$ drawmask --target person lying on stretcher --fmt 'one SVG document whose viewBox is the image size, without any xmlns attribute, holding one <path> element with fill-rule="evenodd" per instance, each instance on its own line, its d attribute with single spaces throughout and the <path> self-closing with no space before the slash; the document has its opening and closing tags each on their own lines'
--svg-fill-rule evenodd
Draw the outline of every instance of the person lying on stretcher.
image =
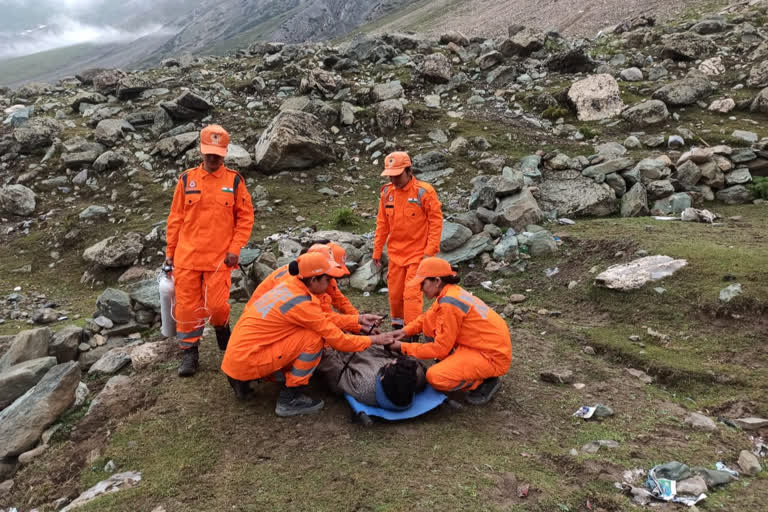
<svg viewBox="0 0 768 512">
<path fill-rule="evenodd" d="M 410 407 L 416 393 L 424 390 L 426 385 L 425 369 L 421 362 L 413 358 L 392 353 L 380 346 L 373 346 L 361 352 L 345 353 L 326 347 L 316 373 L 326 382 L 332 392 L 339 394 L 348 394 L 361 403 L 372 406 L 395 411 L 404 410 Z"/>
</svg>

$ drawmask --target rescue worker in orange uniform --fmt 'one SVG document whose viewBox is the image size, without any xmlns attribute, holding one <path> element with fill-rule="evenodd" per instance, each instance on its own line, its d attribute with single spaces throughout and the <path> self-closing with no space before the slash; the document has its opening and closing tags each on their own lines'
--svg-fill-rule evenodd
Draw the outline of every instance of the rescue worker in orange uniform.
<svg viewBox="0 0 768 512">
<path fill-rule="evenodd" d="M 429 299 L 436 299 L 429 310 L 398 332 L 392 332 L 397 341 L 389 348 L 419 359 L 437 359 L 441 361 L 430 367 L 426 375 L 427 381 L 437 390 L 445 392 L 463 390 L 470 391 L 465 398 L 470 404 L 479 405 L 487 403 L 499 388 L 501 383 L 498 377 L 505 374 L 510 367 L 512 356 L 511 338 L 506 322 L 482 301 L 457 285 L 459 278 L 455 269 L 445 260 L 434 256 L 421 261 L 411 285 L 421 288 L 425 297 Z M 424 332 L 426 343 L 404 343 L 400 341 L 403 337 L 415 335 Z"/>
<path fill-rule="evenodd" d="M 249 381 L 259 379 L 285 381 L 280 392 L 275 411 L 278 416 L 290 416 L 315 412 L 323 408 L 323 401 L 313 399 L 305 395 L 302 388 L 308 383 L 322 356 L 324 342 L 335 349 L 346 352 L 356 352 L 364 350 L 373 344 L 386 345 L 392 342 L 392 335 L 356 336 L 342 332 L 327 316 L 317 296 L 324 294 L 332 277 L 341 277 L 345 271 L 326 254 L 316 252 L 302 255 L 288 266 L 292 277 L 281 282 L 246 308 L 235 326 L 221 366 L 238 398 L 245 399 L 250 393 Z"/>
<path fill-rule="evenodd" d="M 376 226 L 373 259 L 375 265 L 380 268 L 384 245 L 387 245 L 389 263 L 387 280 L 392 328 L 399 329 L 422 314 L 423 304 L 420 289 L 407 285 L 413 278 L 419 263 L 425 256 L 433 256 L 439 253 L 443 220 L 440 202 L 432 185 L 413 178 L 410 158 L 406 152 L 393 152 L 385 158 L 385 168 L 381 175 L 389 177 L 390 183 L 382 187 Z"/>
<path fill-rule="evenodd" d="M 183 355 L 178 372 L 181 377 L 195 375 L 199 365 L 198 345 L 207 321 L 214 327 L 219 347 L 224 352 L 230 335 L 229 321 L 230 307 L 228 302 L 231 283 L 231 271 L 237 266 L 241 249 L 249 241 L 254 217 L 252 203 L 243 178 L 239 173 L 224 166 L 230 136 L 221 126 L 211 125 L 204 128 L 200 134 L 203 162 L 199 167 L 187 170 L 181 175 L 176 187 L 167 224 L 166 264 L 174 267 L 176 301 L 175 316 L 177 327 L 177 339 Z"/>
<path fill-rule="evenodd" d="M 327 291 L 318 297 L 324 310 L 335 324 L 341 329 L 353 333 L 368 332 L 379 325 L 382 318 L 378 315 L 360 313 L 338 287 L 336 279 L 331 278 Z M 246 308 L 254 303 L 262 296 L 281 282 L 291 277 L 287 264 L 275 270 L 260 283 L 248 301 Z M 341 246 L 331 241 L 323 241 L 315 244 L 305 251 L 309 253 L 314 252 L 330 253 L 334 261 L 341 267 L 344 272 L 343 277 L 351 274 L 346 266 L 346 250 Z"/>
</svg>

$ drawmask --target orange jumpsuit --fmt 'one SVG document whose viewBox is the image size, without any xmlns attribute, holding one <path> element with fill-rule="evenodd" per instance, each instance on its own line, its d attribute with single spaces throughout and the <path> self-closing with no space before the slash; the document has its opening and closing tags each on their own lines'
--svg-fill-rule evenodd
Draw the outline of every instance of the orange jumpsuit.
<svg viewBox="0 0 768 512">
<path fill-rule="evenodd" d="M 436 389 L 441 391 L 472 390 L 479 386 L 484 379 L 505 374 L 511 364 L 512 354 L 511 338 L 506 322 L 482 301 L 457 285 L 446 285 L 428 311 L 405 327 L 405 335 L 414 335 L 423 332 L 428 343 L 402 343 L 401 353 L 421 359 L 440 359 L 438 363 L 427 369 L 427 380 Z"/>
<path fill-rule="evenodd" d="M 341 329 L 349 332 L 360 333 L 359 316 L 359 312 L 339 289 L 335 279 L 331 277 L 329 285 L 325 293 L 317 297 L 320 301 L 322 307 L 331 320 Z M 292 277 L 288 270 L 288 265 L 285 265 L 275 270 L 260 283 L 250 298 L 246 306 L 246 309 L 253 304 L 266 293 L 282 282 Z"/>
<path fill-rule="evenodd" d="M 359 352 L 371 346 L 370 337 L 345 334 L 329 319 L 316 296 L 311 295 L 308 289 L 300 279 L 292 276 L 280 283 L 246 308 L 233 330 L 221 367 L 230 378 L 243 381 L 275 377 L 284 381 L 289 388 L 307 384 L 322 356 L 324 341 L 336 350 L 347 352 Z"/>
<path fill-rule="evenodd" d="M 254 217 L 251 199 L 242 176 L 235 171 L 222 166 L 215 172 L 209 173 L 200 166 L 186 171 L 181 176 L 176 187 L 167 224 L 167 242 L 166 257 L 173 258 L 176 295 L 175 315 L 177 326 L 177 338 L 182 349 L 190 348 L 200 340 L 207 319 L 215 327 L 224 326 L 229 322 L 230 307 L 228 302 L 231 283 L 231 269 L 223 263 L 227 252 L 239 255 L 241 249 L 249 241 Z"/>
<path fill-rule="evenodd" d="M 376 226 L 373 259 L 381 259 L 385 242 L 388 249 L 388 285 L 391 319 L 393 326 L 401 326 L 414 320 L 421 314 L 423 306 L 421 290 L 417 287 L 407 287 L 406 283 L 414 277 L 420 261 L 426 256 L 433 256 L 439 253 L 443 219 L 440 202 L 435 191 L 431 185 L 413 178 L 403 189 L 396 189 L 391 183 L 382 187 Z"/>
</svg>

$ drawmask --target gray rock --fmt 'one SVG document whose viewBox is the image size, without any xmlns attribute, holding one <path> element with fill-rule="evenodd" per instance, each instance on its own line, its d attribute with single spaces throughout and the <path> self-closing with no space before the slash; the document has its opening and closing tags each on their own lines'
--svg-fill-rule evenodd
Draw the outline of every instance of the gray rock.
<svg viewBox="0 0 768 512">
<path fill-rule="evenodd" d="M 84 333 L 82 328 L 72 325 L 61 329 L 54 334 L 50 342 L 48 349 L 48 355 L 55 357 L 59 364 L 75 360 L 78 354 L 78 346 L 84 338 Z"/>
<path fill-rule="evenodd" d="M 646 190 L 649 200 L 655 200 L 670 196 L 675 190 L 673 184 L 668 180 L 658 180 L 647 183 Z"/>
<path fill-rule="evenodd" d="M 621 112 L 621 117 L 628 122 L 634 127 L 644 127 L 651 126 L 665 122 L 670 116 L 669 112 L 665 103 L 659 100 L 650 100 L 633 105 Z"/>
<path fill-rule="evenodd" d="M 429 151 L 429 152 L 416 155 L 412 158 L 412 166 L 413 172 L 417 174 L 421 173 L 437 171 L 444 168 L 447 164 L 447 159 L 445 154 L 439 151 Z"/>
<path fill-rule="evenodd" d="M 610 74 L 599 74 L 578 81 L 572 84 L 568 92 L 568 98 L 576 107 L 579 121 L 593 121 L 611 118 L 621 114 L 625 106 L 621 98 L 617 82 Z"/>
<path fill-rule="evenodd" d="M 540 378 L 542 381 L 557 384 L 569 384 L 575 382 L 575 377 L 574 373 L 570 370 L 564 369 L 556 369 L 544 371 L 540 373 Z"/>
<path fill-rule="evenodd" d="M 13 133 L 14 139 L 20 144 L 22 153 L 33 153 L 49 147 L 62 128 L 60 124 L 55 119 L 47 117 L 36 117 L 28 121 L 21 126 L 16 128 Z"/>
<path fill-rule="evenodd" d="M 701 179 L 702 175 L 701 169 L 693 161 L 689 160 L 678 166 L 675 175 L 677 180 L 683 188 L 685 190 L 695 190 L 695 187 Z"/>
<path fill-rule="evenodd" d="M 501 199 L 495 210 L 499 215 L 499 218 L 493 223 L 502 227 L 511 227 L 520 232 L 527 224 L 534 224 L 538 222 L 543 218 L 543 214 L 536 200 L 528 188 L 524 188 L 521 192 Z M 478 210 L 478 215 L 482 220 L 482 213 Z"/>
<path fill-rule="evenodd" d="M 130 321 L 131 317 L 131 303 L 130 296 L 124 291 L 112 288 L 107 288 L 97 299 L 96 306 L 99 313 L 113 321 L 116 324 L 124 324 Z"/>
<path fill-rule="evenodd" d="M 460 224 L 470 229 L 473 235 L 479 233 L 483 230 L 483 222 L 480 220 L 476 211 L 468 211 L 457 215 L 453 219 L 455 223 Z"/>
<path fill-rule="evenodd" d="M 402 125 L 405 119 L 405 113 L 402 102 L 399 100 L 394 99 L 381 102 L 376 105 L 376 120 L 379 130 L 383 133 L 389 133 L 395 130 Z"/>
<path fill-rule="evenodd" d="M 703 493 L 706 493 L 708 489 L 707 484 L 703 477 L 699 476 L 693 477 L 678 481 L 676 487 L 678 494 L 685 495 L 698 496 Z"/>
<path fill-rule="evenodd" d="M 582 172 L 582 175 L 588 177 L 595 177 L 601 174 L 605 175 L 610 173 L 614 173 L 628 168 L 633 166 L 635 162 L 632 158 L 616 158 L 618 159 L 609 160 L 605 162 L 585 168 Z"/>
<path fill-rule="evenodd" d="M 628 68 L 621 71 L 620 75 L 623 80 L 631 82 L 635 82 L 645 80 L 642 71 L 636 67 L 631 67 L 633 68 Z"/>
<path fill-rule="evenodd" d="M 725 175 L 725 182 L 726 186 L 737 185 L 741 185 L 749 183 L 753 180 L 750 172 L 748 168 L 738 168 L 730 172 Z"/>
<path fill-rule="evenodd" d="M 544 257 L 549 256 L 557 252 L 558 248 L 551 233 L 545 230 L 537 231 L 525 237 L 524 241 L 530 255 L 536 257 Z M 519 235 L 517 240 L 521 243 L 520 237 Z"/>
<path fill-rule="evenodd" d="M 107 97 L 97 92 L 89 91 L 81 91 L 74 97 L 70 103 L 72 108 L 73 112 L 78 112 L 80 107 L 81 103 L 87 103 L 93 105 L 101 104 L 108 102 Z"/>
<path fill-rule="evenodd" d="M 614 192 L 616 197 L 620 198 L 626 193 L 627 187 L 625 180 L 617 173 L 612 173 L 605 176 L 605 182 Z"/>
<path fill-rule="evenodd" d="M 95 74 L 92 73 L 90 78 L 95 89 L 105 94 L 115 92 L 119 82 L 123 78 L 127 76 L 124 72 L 118 69 L 104 69 Z"/>
<path fill-rule="evenodd" d="M 539 185 L 539 206 L 546 211 L 556 211 L 558 216 L 574 217 L 581 216 L 603 216 L 608 215 L 616 211 L 616 195 L 613 189 L 605 184 L 598 184 L 592 179 L 581 176 L 577 171 L 564 171 L 558 175 L 558 179 L 547 179 Z"/>
<path fill-rule="evenodd" d="M 745 204 L 751 202 L 754 198 L 753 193 L 748 189 L 742 185 L 735 185 L 719 191 L 715 194 L 717 199 L 718 200 L 730 205 L 741 204 Z"/>
<path fill-rule="evenodd" d="M 70 153 L 66 153 L 61 155 L 62 164 L 71 168 L 76 168 L 85 165 L 90 165 L 98 158 L 99 154 L 97 151 L 82 151 L 84 152 Z"/>
<path fill-rule="evenodd" d="M 470 44 L 470 40 L 466 36 L 460 32 L 456 31 L 449 31 L 440 35 L 439 42 L 440 44 L 445 45 L 449 43 L 453 43 L 459 46 L 467 46 Z"/>
<path fill-rule="evenodd" d="M 56 365 L 56 358 L 52 357 L 44 357 L 40 358 L 28 360 L 8 368 L 0 373 L 0 410 L 5 408 L 35 385 L 48 371 L 48 370 Z"/>
<path fill-rule="evenodd" d="M 160 313 L 160 298 L 158 284 L 155 279 L 149 279 L 138 282 L 132 285 L 130 289 L 130 298 L 135 302 L 157 313 Z"/>
<path fill-rule="evenodd" d="M 520 163 L 520 169 L 524 177 L 539 179 L 541 178 L 541 172 L 539 168 L 541 161 L 541 157 L 538 155 L 529 155 L 521 158 Z M 551 159 L 550 164 L 553 163 Z"/>
<path fill-rule="evenodd" d="M 747 79 L 747 85 L 750 87 L 757 88 L 764 87 L 768 86 L 768 64 L 764 60 L 753 66 Z"/>
<path fill-rule="evenodd" d="M 399 98 L 403 96 L 404 91 L 400 81 L 395 80 L 384 84 L 377 84 L 374 86 L 371 94 L 374 101 L 377 102 Z"/>
<path fill-rule="evenodd" d="M 501 238 L 494 248 L 493 257 L 496 261 L 510 262 L 518 259 L 519 253 L 519 247 L 518 240 L 513 229 L 508 229 Z"/>
<path fill-rule="evenodd" d="M 722 32 L 727 29 L 727 21 L 723 18 L 714 18 L 702 20 L 689 29 L 697 34 L 704 35 Z M 689 493 L 692 494 L 697 495 L 700 493 Z"/>
<path fill-rule="evenodd" d="M 229 144 L 227 154 L 225 158 L 225 165 L 231 168 L 238 170 L 247 171 L 251 167 L 253 160 L 248 151 L 243 147 L 236 144 Z"/>
<path fill-rule="evenodd" d="M 49 328 L 36 328 L 38 329 L 26 330 L 21 332 L 15 336 L 8 349 L 0 360 L 0 372 L 20 363 L 30 360 L 48 356 L 47 355 L 52 334 Z"/>
<path fill-rule="evenodd" d="M 742 294 L 742 287 L 740 283 L 734 283 L 721 290 L 719 294 L 719 298 L 720 302 L 727 303 Z"/>
<path fill-rule="evenodd" d="M 696 430 L 700 430 L 712 432 L 718 430 L 717 424 L 710 418 L 706 416 L 699 413 L 693 412 L 688 415 L 685 419 L 684 422 L 689 425 Z"/>
<path fill-rule="evenodd" d="M 444 259 L 453 265 L 474 259 L 476 257 L 482 253 L 493 250 L 493 244 L 490 235 L 484 231 L 473 236 L 462 246 L 452 251 L 445 252 L 441 251 L 437 256 Z"/>
<path fill-rule="evenodd" d="M 58 416 L 69 408 L 75 402 L 75 392 L 80 382 L 80 368 L 74 361 L 54 366 L 37 384 L 0 413 L 0 458 L 17 456 L 33 447 L 38 441 L 44 430 L 55 421 Z"/>
<path fill-rule="evenodd" d="M 422 64 L 419 69 L 421 76 L 427 81 L 435 83 L 448 83 L 451 77 L 451 66 L 446 56 L 440 53 L 435 53 L 426 56 Z"/>
<path fill-rule="evenodd" d="M 0 210 L 8 214 L 22 216 L 27 216 L 32 214 L 36 207 L 36 195 L 32 190 L 21 184 L 12 184 L 0 188 Z"/>
<path fill-rule="evenodd" d="M 746 474 L 750 476 L 755 476 L 762 471 L 762 467 L 759 461 L 756 456 L 747 450 L 742 450 L 739 456 L 738 463 L 742 473 Z"/>
<path fill-rule="evenodd" d="M 52 308 L 40 308 L 33 313 L 31 317 L 32 322 L 36 324 L 48 324 L 53 323 L 57 321 L 59 316 L 58 312 Z"/>
<path fill-rule="evenodd" d="M 653 97 L 655 99 L 663 101 L 666 105 L 679 106 L 691 105 L 711 94 L 714 90 L 713 86 L 707 79 L 696 77 L 690 77 L 667 84 L 654 92 Z"/>
<path fill-rule="evenodd" d="M 662 58 L 668 58 L 677 61 L 691 61 L 708 57 L 717 51 L 717 46 L 712 40 L 697 34 L 688 32 L 671 35 L 664 42 L 664 46 L 661 53 Z"/>
<path fill-rule="evenodd" d="M 758 136 L 755 132 L 740 130 L 733 130 L 732 137 L 743 140 L 745 142 L 752 144 L 756 143 L 758 140 Z"/>
<path fill-rule="evenodd" d="M 687 265 L 687 261 L 680 259 L 676 260 L 668 256 L 656 255 L 639 258 L 625 264 L 613 265 L 595 277 L 595 286 L 619 290 L 629 290 L 639 288 L 649 282 L 658 280 L 671 275 Z"/>
<path fill-rule="evenodd" d="M 502 215 L 498 212 L 481 207 L 474 212 L 482 224 L 492 224 L 497 225 Z M 481 228 L 478 232 L 482 231 Z"/>
<path fill-rule="evenodd" d="M 109 216 L 109 210 L 105 207 L 97 205 L 91 205 L 86 208 L 79 213 L 78 217 L 82 220 L 86 220 L 100 218 L 104 218 Z"/>
<path fill-rule="evenodd" d="M 750 111 L 754 113 L 756 112 L 763 113 L 768 113 L 768 86 L 759 92 L 755 97 L 750 105 Z M 735 108 L 735 102 L 734 105 Z"/>
<path fill-rule="evenodd" d="M 190 91 L 185 91 L 177 98 L 171 101 L 166 102 L 162 102 L 158 105 L 169 113 L 173 119 L 185 121 L 204 117 L 214 107 L 206 99 Z"/>
<path fill-rule="evenodd" d="M 128 266 L 132 264 L 141 253 L 143 249 L 143 238 L 141 234 L 132 232 L 128 232 L 118 236 L 110 237 L 101 241 L 86 249 L 83 253 L 83 257 L 85 260 L 103 267 L 111 268 Z"/>
<path fill-rule="evenodd" d="M 496 189 L 483 181 L 478 181 L 475 185 L 470 195 L 469 208 L 473 210 L 481 207 L 491 209 L 495 208 L 496 204 Z"/>
<path fill-rule="evenodd" d="M 756 159 L 757 155 L 752 149 L 746 148 L 741 148 L 733 151 L 729 158 L 735 164 L 748 162 Z"/>
<path fill-rule="evenodd" d="M 105 353 L 104 355 L 89 368 L 88 373 L 89 375 L 98 373 L 107 374 L 114 374 L 131 362 L 130 350 L 123 348 L 114 348 Z"/>
<path fill-rule="evenodd" d="M 354 272 L 350 278 L 350 286 L 358 290 L 370 292 L 375 290 L 379 282 L 384 279 L 383 272 L 375 266 L 372 260 L 370 260 L 362 265 Z"/>
<path fill-rule="evenodd" d="M 586 52 L 584 48 L 576 48 L 552 54 L 548 59 L 545 64 L 547 68 L 551 71 L 563 73 L 589 73 L 595 70 L 597 66 L 595 62 Z"/>
<path fill-rule="evenodd" d="M 645 216 L 649 214 L 647 195 L 644 187 L 641 183 L 637 183 L 630 188 L 630 190 L 622 197 L 621 206 L 621 217 L 632 217 Z"/>
<path fill-rule="evenodd" d="M 532 53 L 542 49 L 547 40 L 547 36 L 530 28 L 526 27 L 521 30 L 510 37 L 501 42 L 499 49 L 501 53 L 508 57 L 519 57 L 523 58 L 527 57 Z"/>
<path fill-rule="evenodd" d="M 734 419 L 733 422 L 742 429 L 747 431 L 751 431 L 758 430 L 763 428 L 768 427 L 768 419 L 753 417 Z"/>
<path fill-rule="evenodd" d="M 691 197 L 688 193 L 682 192 L 680 193 L 675 193 L 664 198 L 655 201 L 651 210 L 652 215 L 662 215 L 679 214 L 687 208 L 691 208 L 692 202 Z"/>
<path fill-rule="evenodd" d="M 162 157 L 169 158 L 176 158 L 183 154 L 197 143 L 199 139 L 199 131 L 191 131 L 163 138 L 156 144 L 153 150 L 153 154 L 158 154 Z"/>
<path fill-rule="evenodd" d="M 627 152 L 627 148 L 617 142 L 610 142 L 596 145 L 595 149 L 598 154 L 604 156 L 606 160 L 610 160 L 617 159 L 624 156 Z M 560 154 L 557 156 L 566 156 L 561 154 Z M 567 164 L 566 166 L 561 168 L 567 168 Z"/>
<path fill-rule="evenodd" d="M 458 248 L 469 240 L 473 235 L 472 230 L 460 224 L 447 221 L 443 223 L 440 246 L 440 250 L 445 252 L 454 250 Z"/>
<path fill-rule="evenodd" d="M 127 121 L 120 119 L 106 119 L 99 122 L 94 132 L 94 136 L 97 141 L 108 146 L 113 146 L 123 139 L 126 132 L 134 131 L 134 127 Z"/>
</svg>

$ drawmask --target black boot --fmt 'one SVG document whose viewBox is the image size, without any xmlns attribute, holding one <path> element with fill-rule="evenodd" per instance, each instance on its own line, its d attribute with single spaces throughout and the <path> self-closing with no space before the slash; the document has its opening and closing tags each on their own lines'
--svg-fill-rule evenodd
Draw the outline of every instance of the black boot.
<svg viewBox="0 0 768 512">
<path fill-rule="evenodd" d="M 493 377 L 484 380 L 482 384 L 475 389 L 467 393 L 466 398 L 467 402 L 473 405 L 483 405 L 490 401 L 493 396 L 500 387 L 502 383 L 498 377 Z"/>
<path fill-rule="evenodd" d="M 218 345 L 222 352 L 226 350 L 231 333 L 229 325 L 219 327 L 215 327 L 215 331 Z"/>
<path fill-rule="evenodd" d="M 238 380 L 228 377 L 228 380 L 232 388 L 237 399 L 243 401 L 248 400 L 252 396 L 253 392 L 248 381 L 242 381 Z"/>
<path fill-rule="evenodd" d="M 184 350 L 183 351 L 183 355 L 181 363 L 178 369 L 178 375 L 182 377 L 186 377 L 194 375 L 198 369 L 199 365 L 199 360 L 198 345 L 196 344 L 189 348 Z"/>
<path fill-rule="evenodd" d="M 315 400 L 303 394 L 301 387 L 289 387 L 283 386 L 281 389 L 275 411 L 278 416 L 285 417 L 314 413 L 320 410 L 325 406 L 323 400 Z"/>
</svg>

